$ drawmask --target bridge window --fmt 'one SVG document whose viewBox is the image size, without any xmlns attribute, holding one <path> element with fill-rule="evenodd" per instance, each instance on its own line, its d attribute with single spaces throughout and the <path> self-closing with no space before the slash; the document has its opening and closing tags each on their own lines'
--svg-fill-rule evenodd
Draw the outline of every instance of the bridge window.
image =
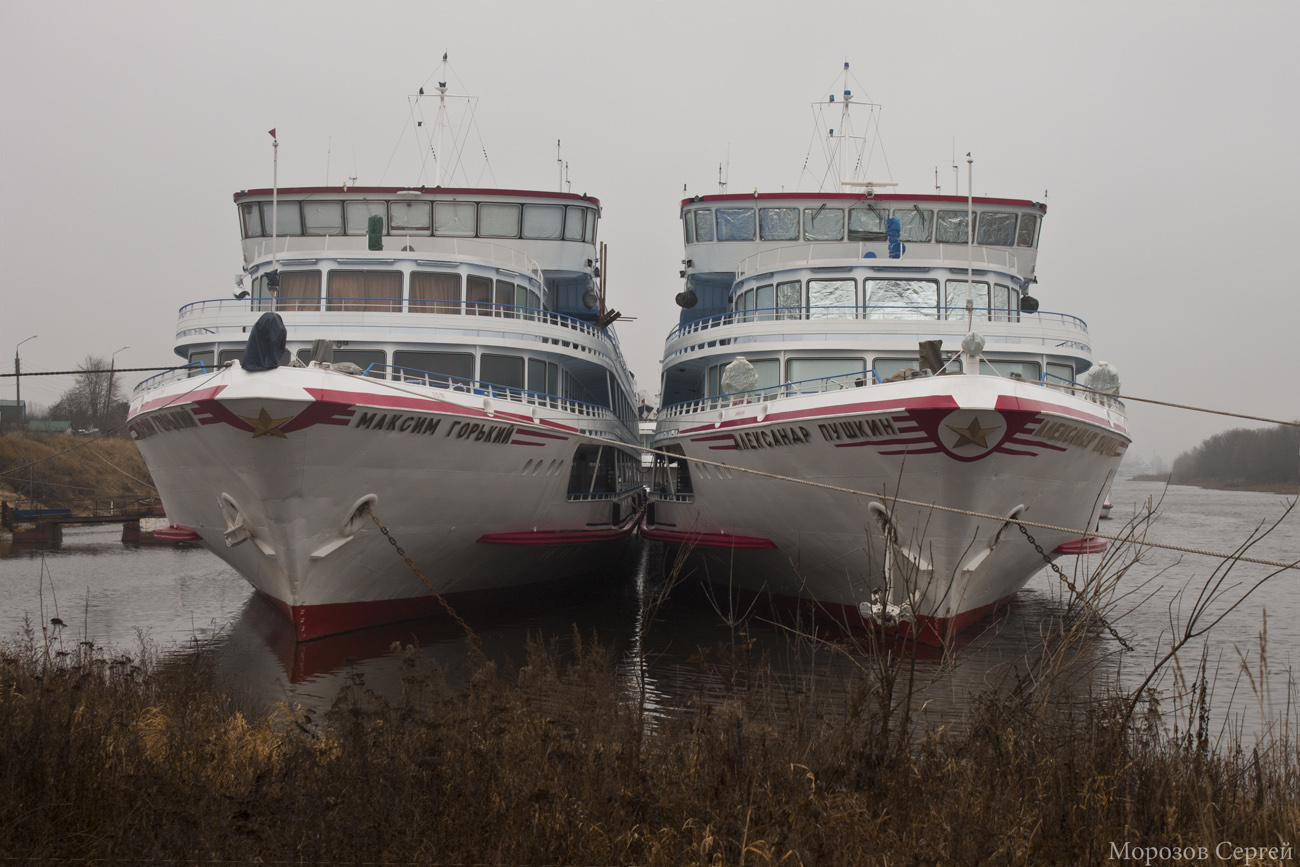
<svg viewBox="0 0 1300 867">
<path fill-rule="evenodd" d="M 523 208 L 522 237 L 528 239 L 560 240 L 564 233 L 565 207 L 556 205 L 547 205 L 525 204 Z"/>
<path fill-rule="evenodd" d="M 694 224 L 694 217 L 689 213 L 683 217 L 683 222 L 686 244 L 691 244 L 695 243 Z"/>
<path fill-rule="evenodd" d="M 440 202 L 434 202 L 434 234 L 438 236 L 461 237 L 474 237 L 475 231 L 476 207 L 474 203 L 460 202 Z"/>
<path fill-rule="evenodd" d="M 1018 378 L 1030 381 L 1038 381 L 1040 377 L 1040 366 L 1037 362 L 1025 361 L 1008 361 L 1000 360 L 990 361 L 983 359 L 980 362 L 980 373 L 987 375 L 995 374 L 1000 376 Z"/>
<path fill-rule="evenodd" d="M 1016 235 L 1016 214 L 1012 213 L 988 212 L 981 212 L 978 218 L 978 228 L 976 242 L 981 245 L 1002 246 L 1012 246 Z"/>
<path fill-rule="evenodd" d="M 393 365 L 412 371 L 420 371 L 436 375 L 430 378 L 433 383 L 450 387 L 456 384 L 456 380 L 472 380 L 474 372 L 474 356 L 470 353 L 407 351 L 394 351 L 393 358 Z M 417 375 L 407 374 L 397 371 L 394 378 L 421 381 L 426 378 Z"/>
<path fill-rule="evenodd" d="M 385 202 L 379 201 L 349 201 L 344 203 L 345 212 L 346 234 L 351 235 L 366 235 L 370 216 L 380 216 L 384 223 L 384 232 L 387 233 L 387 207 Z"/>
<path fill-rule="evenodd" d="M 934 319 L 937 315 L 938 283 L 932 280 L 866 280 L 863 285 L 864 303 L 867 319 L 898 320 Z"/>
<path fill-rule="evenodd" d="M 214 351 L 210 350 L 205 351 L 191 352 L 188 357 L 188 363 L 194 366 L 189 374 L 191 377 L 202 373 L 206 370 L 208 373 L 213 369 L 214 355 Z M 202 368 L 198 367 L 202 364 Z"/>
<path fill-rule="evenodd" d="M 427 201 L 392 201 L 389 206 L 390 213 L 389 230 L 392 234 L 407 233 L 423 235 L 428 235 L 432 229 L 431 203 Z"/>
<path fill-rule="evenodd" d="M 273 202 L 261 202 L 263 234 L 270 236 L 273 228 L 277 236 L 296 235 L 302 235 L 301 215 L 298 201 L 279 202 L 275 210 L 277 219 L 273 220 Z"/>
<path fill-rule="evenodd" d="M 468 275 L 467 280 L 466 298 L 467 304 L 467 311 L 472 314 L 483 315 L 491 315 L 491 306 L 493 298 L 493 282 L 488 278 L 472 275 Z"/>
<path fill-rule="evenodd" d="M 716 212 L 717 230 L 716 236 L 719 241 L 753 241 L 756 236 L 755 210 L 751 208 L 737 209 L 718 208 Z"/>
<path fill-rule="evenodd" d="M 1019 226 L 1016 243 L 1019 247 L 1035 247 L 1035 236 L 1038 220 L 1036 215 L 1032 214 L 1021 214 L 1019 218 Z"/>
<path fill-rule="evenodd" d="M 348 363 L 355 364 L 370 378 L 384 379 L 387 375 L 382 366 L 386 364 L 386 353 L 382 350 L 375 350 L 359 349 L 355 350 L 343 349 L 334 349 L 332 353 L 332 364 Z M 310 363 L 312 359 L 311 348 L 304 348 L 297 351 L 297 358 L 304 364 Z M 370 370 L 371 365 L 380 365 L 378 369 Z"/>
<path fill-rule="evenodd" d="M 524 367 L 524 359 L 520 357 L 488 354 L 483 354 L 480 359 L 480 372 L 479 379 L 484 382 L 507 387 L 521 389 L 525 388 Z"/>
<path fill-rule="evenodd" d="M 516 299 L 515 284 L 505 281 L 497 280 L 495 286 L 495 291 L 494 300 L 496 305 L 508 308 L 513 307 Z M 509 309 L 503 309 L 498 311 L 500 315 L 508 317 L 515 317 L 516 311 Z"/>
<path fill-rule="evenodd" d="M 815 209 L 811 208 L 804 209 L 804 230 L 805 240 L 814 241 L 841 241 L 844 236 L 844 209 L 830 208 L 821 206 Z"/>
<path fill-rule="evenodd" d="M 479 208 L 479 236 L 495 238 L 519 238 L 520 218 L 520 205 L 516 204 L 490 203 L 480 203 Z"/>
<path fill-rule="evenodd" d="M 855 314 L 856 298 L 856 280 L 808 280 L 809 319 L 838 318 L 853 318 Z"/>
<path fill-rule="evenodd" d="M 900 239 L 905 242 L 925 243 L 930 241 L 933 231 L 933 222 L 934 211 L 914 207 L 910 209 L 901 209 L 895 210 L 893 215 L 900 220 Z"/>
<path fill-rule="evenodd" d="M 431 272 L 413 271 L 410 276 L 408 310 L 412 312 L 454 314 L 461 313 L 461 279 L 459 274 L 446 272 Z"/>
<path fill-rule="evenodd" d="M 887 210 L 869 207 L 849 209 L 848 237 L 849 241 L 876 241 L 885 239 L 886 223 L 889 215 Z"/>
<path fill-rule="evenodd" d="M 691 212 L 694 219 L 695 227 L 695 236 L 697 242 L 711 242 L 714 240 L 713 219 L 713 214 L 711 209 L 697 209 Z"/>
<path fill-rule="evenodd" d="M 803 315 L 802 283 L 796 280 L 779 283 L 776 286 L 776 306 L 778 310 L 777 317 L 781 319 L 801 319 Z"/>
<path fill-rule="evenodd" d="M 566 210 L 564 239 L 572 241 L 581 241 L 584 237 L 586 213 L 588 209 L 577 206 L 568 206 Z"/>
<path fill-rule="evenodd" d="M 936 241 L 940 243 L 968 243 L 971 237 L 968 214 L 965 210 L 959 211 L 942 210 L 938 212 L 937 222 Z"/>
<path fill-rule="evenodd" d="M 993 321 L 1009 322 L 1010 300 L 1010 290 L 1008 286 L 1000 284 L 994 284 L 992 304 L 992 317 Z"/>
<path fill-rule="evenodd" d="M 262 236 L 261 211 L 258 203 L 245 203 L 240 206 L 241 217 L 244 233 L 244 237 L 249 238 Z"/>
<path fill-rule="evenodd" d="M 402 310 L 402 275 L 401 271 L 385 270 L 331 270 L 329 274 L 327 310 L 335 311 L 393 312 Z"/>
<path fill-rule="evenodd" d="M 1047 362 L 1046 369 L 1048 374 L 1068 382 L 1074 382 L 1074 365 L 1049 362 Z"/>
<path fill-rule="evenodd" d="M 280 283 L 276 308 L 282 311 L 318 311 L 320 307 L 322 272 L 318 270 L 295 270 L 289 271 L 281 270 L 279 276 Z"/>
<path fill-rule="evenodd" d="M 586 222 L 584 239 L 586 243 L 594 244 L 596 235 L 597 221 L 597 212 L 592 209 L 587 209 L 588 213 L 585 222 Z"/>
<path fill-rule="evenodd" d="M 344 226 L 343 203 L 335 201 L 306 201 L 302 203 L 305 235 L 342 235 Z"/>
<path fill-rule="evenodd" d="M 803 391 L 816 392 L 826 390 L 825 386 L 833 387 L 838 386 L 850 387 L 866 384 L 864 372 L 866 368 L 865 359 L 856 357 L 838 357 L 834 358 L 810 358 L 788 359 L 787 364 L 787 381 L 792 384 L 803 383 L 808 387 Z"/>
<path fill-rule="evenodd" d="M 765 241 L 782 240 L 799 240 L 800 231 L 799 208 L 760 208 L 759 213 L 760 238 Z"/>
<path fill-rule="evenodd" d="M 989 321 L 989 284 L 985 282 L 968 283 L 964 281 L 948 280 L 945 285 L 945 304 L 946 312 L 944 318 L 950 320 L 964 320 L 967 314 L 965 306 L 968 298 L 973 302 L 973 321 Z"/>
</svg>

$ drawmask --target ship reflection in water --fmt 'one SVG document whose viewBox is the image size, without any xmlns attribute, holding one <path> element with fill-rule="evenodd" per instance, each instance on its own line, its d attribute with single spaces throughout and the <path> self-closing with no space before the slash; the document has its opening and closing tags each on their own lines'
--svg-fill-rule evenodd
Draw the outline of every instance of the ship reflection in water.
<svg viewBox="0 0 1300 867">
<path fill-rule="evenodd" d="M 60 639 L 70 649 L 86 637 L 98 646 L 135 652 L 140 635 L 178 660 L 202 653 L 229 687 L 254 704 L 284 701 L 324 710 L 345 683 L 359 679 L 392 702 L 401 699 L 408 656 L 443 669 L 454 684 L 476 668 L 464 630 L 445 615 L 299 643 L 286 619 L 227 566 L 202 549 L 134 548 L 121 544 L 117 528 L 69 531 L 56 549 L 0 543 L 0 639 L 20 637 L 26 615 L 41 639 L 40 623 L 58 615 L 67 624 Z M 555 588 L 547 595 L 521 594 L 507 606 L 461 612 L 500 671 L 527 664 L 530 641 L 598 640 L 620 663 L 630 698 L 641 695 L 653 713 L 724 700 L 728 689 L 770 666 L 771 676 L 762 682 L 783 700 L 802 695 L 833 711 L 859 691 L 881 657 L 864 646 L 863 636 L 813 645 L 756 609 L 748 620 L 728 618 L 728 602 L 708 596 L 693 579 L 682 582 L 648 621 L 645 612 L 669 569 L 661 545 L 630 542 L 614 574 L 595 576 L 580 585 Z M 1051 572 L 1043 571 L 1001 613 L 962 635 L 963 643 L 947 655 L 919 648 L 914 687 L 923 694 L 927 723 L 957 721 L 974 695 L 1022 674 L 1035 662 L 1044 626 L 1063 603 Z M 1152 551 L 1123 579 L 1127 591 L 1154 577 L 1140 595 L 1155 592 L 1155 598 L 1116 624 L 1138 649 L 1118 655 L 1115 641 L 1098 639 L 1077 664 L 1104 659 L 1101 678 L 1079 678 L 1080 689 L 1101 688 L 1115 676 L 1114 661 L 1124 660 L 1119 682 L 1135 686 L 1158 647 L 1166 647 L 1171 596 L 1187 579 L 1208 578 L 1216 562 L 1198 558 L 1178 560 L 1173 552 Z M 1171 488 L 1151 538 L 1184 546 L 1205 542 L 1205 528 L 1213 525 L 1225 540 L 1243 540 L 1261 520 L 1277 518 L 1283 499 L 1274 495 Z M 1300 648 L 1300 606 L 1283 575 L 1260 588 L 1214 632 L 1211 653 L 1234 659 L 1233 643 L 1253 649 L 1267 608 L 1269 660 L 1290 660 Z M 1106 530 L 1121 527 L 1141 500 L 1161 494 L 1161 485 L 1120 480 L 1114 490 L 1115 513 Z M 1277 559 L 1300 551 L 1300 530 L 1294 517 L 1251 553 Z M 1269 569 L 1242 564 L 1232 574 L 1245 588 Z M 1249 727 L 1260 723 L 1258 710 L 1236 702 Z M 1075 558 L 1061 558 L 1059 565 L 1072 572 Z"/>
</svg>

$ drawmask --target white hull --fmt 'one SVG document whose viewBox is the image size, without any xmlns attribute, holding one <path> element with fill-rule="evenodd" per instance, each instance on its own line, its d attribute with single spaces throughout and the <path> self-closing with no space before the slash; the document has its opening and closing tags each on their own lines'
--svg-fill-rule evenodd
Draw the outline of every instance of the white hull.
<svg viewBox="0 0 1300 867">
<path fill-rule="evenodd" d="M 1095 523 L 1129 440 L 1122 415 L 1088 400 L 996 376 L 943 376 L 788 398 L 661 419 L 656 446 L 679 445 L 688 457 L 727 464 L 722 468 L 690 463 L 694 497 L 651 495 L 648 536 L 692 546 L 707 557 L 708 580 L 749 592 L 814 601 L 859 624 L 874 600 L 878 619 L 941 641 L 1020 589 L 1046 561 L 1014 525 L 895 501 L 899 499 L 1006 518 L 1016 512 L 1027 521 L 1079 529 L 1071 533 L 1028 528 L 1048 556 L 1061 544 L 1077 541 Z M 744 473 L 731 467 L 751 469 L 863 493 L 852 494 Z M 892 521 L 895 543 L 887 545 L 882 516 Z"/>
<path fill-rule="evenodd" d="M 551 406 L 535 406 L 468 393 L 380 381 L 316 368 L 247 373 L 236 366 L 143 393 L 133 403 L 130 430 L 150 468 L 170 519 L 199 533 L 205 543 L 292 618 L 300 639 L 416 616 L 436 609 L 436 594 L 463 600 L 590 572 L 607 563 L 631 530 L 635 493 L 571 502 L 567 493 L 577 430 L 612 435 L 615 422 L 581 417 Z M 365 508 L 368 503 L 422 573 L 427 587 L 382 534 Z"/>
</svg>

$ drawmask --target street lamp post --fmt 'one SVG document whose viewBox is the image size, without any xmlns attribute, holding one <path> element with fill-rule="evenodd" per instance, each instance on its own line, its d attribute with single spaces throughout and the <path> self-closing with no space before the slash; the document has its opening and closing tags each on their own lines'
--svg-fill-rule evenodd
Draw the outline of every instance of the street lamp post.
<svg viewBox="0 0 1300 867">
<path fill-rule="evenodd" d="M 113 352 L 110 357 L 110 366 L 108 386 L 105 399 L 104 422 L 106 425 L 108 421 L 108 416 L 112 409 L 115 362 L 115 356 L 120 352 L 130 348 L 129 344 Z"/>
<path fill-rule="evenodd" d="M 21 427 L 26 428 L 26 423 L 25 412 L 21 401 L 20 378 L 20 360 L 19 349 L 22 344 L 38 337 L 38 335 L 33 335 L 17 343 L 15 350 L 15 359 L 14 363 L 16 394 L 16 410 L 19 414 L 19 423 Z"/>
</svg>

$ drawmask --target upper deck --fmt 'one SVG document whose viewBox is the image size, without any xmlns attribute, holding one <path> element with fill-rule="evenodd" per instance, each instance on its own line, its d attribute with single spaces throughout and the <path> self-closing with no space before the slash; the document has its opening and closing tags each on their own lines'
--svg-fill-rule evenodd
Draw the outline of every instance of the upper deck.
<svg viewBox="0 0 1300 867">
<path fill-rule="evenodd" d="M 1005 264 L 1024 281 L 1032 281 L 1045 205 L 1026 200 L 978 197 L 972 201 L 959 196 L 881 194 L 868 191 L 861 193 L 764 193 L 699 196 L 681 201 L 685 256 L 683 276 L 724 274 L 738 276 L 744 261 L 772 260 L 771 250 L 798 248 L 802 264 L 815 260 L 888 256 L 887 219 L 898 218 L 904 258 L 949 261 L 965 259 L 972 239 L 975 260 Z"/>
<path fill-rule="evenodd" d="M 372 215 L 381 221 L 378 236 L 383 249 L 432 255 L 455 255 L 457 245 L 474 238 L 509 247 L 537 263 L 545 272 L 591 273 L 596 257 L 596 241 L 600 207 L 597 199 L 584 195 L 558 192 L 434 187 L 352 187 L 303 187 L 247 190 L 235 193 L 245 267 L 274 253 L 278 257 L 324 252 L 343 253 L 370 250 L 369 224 Z"/>
</svg>

